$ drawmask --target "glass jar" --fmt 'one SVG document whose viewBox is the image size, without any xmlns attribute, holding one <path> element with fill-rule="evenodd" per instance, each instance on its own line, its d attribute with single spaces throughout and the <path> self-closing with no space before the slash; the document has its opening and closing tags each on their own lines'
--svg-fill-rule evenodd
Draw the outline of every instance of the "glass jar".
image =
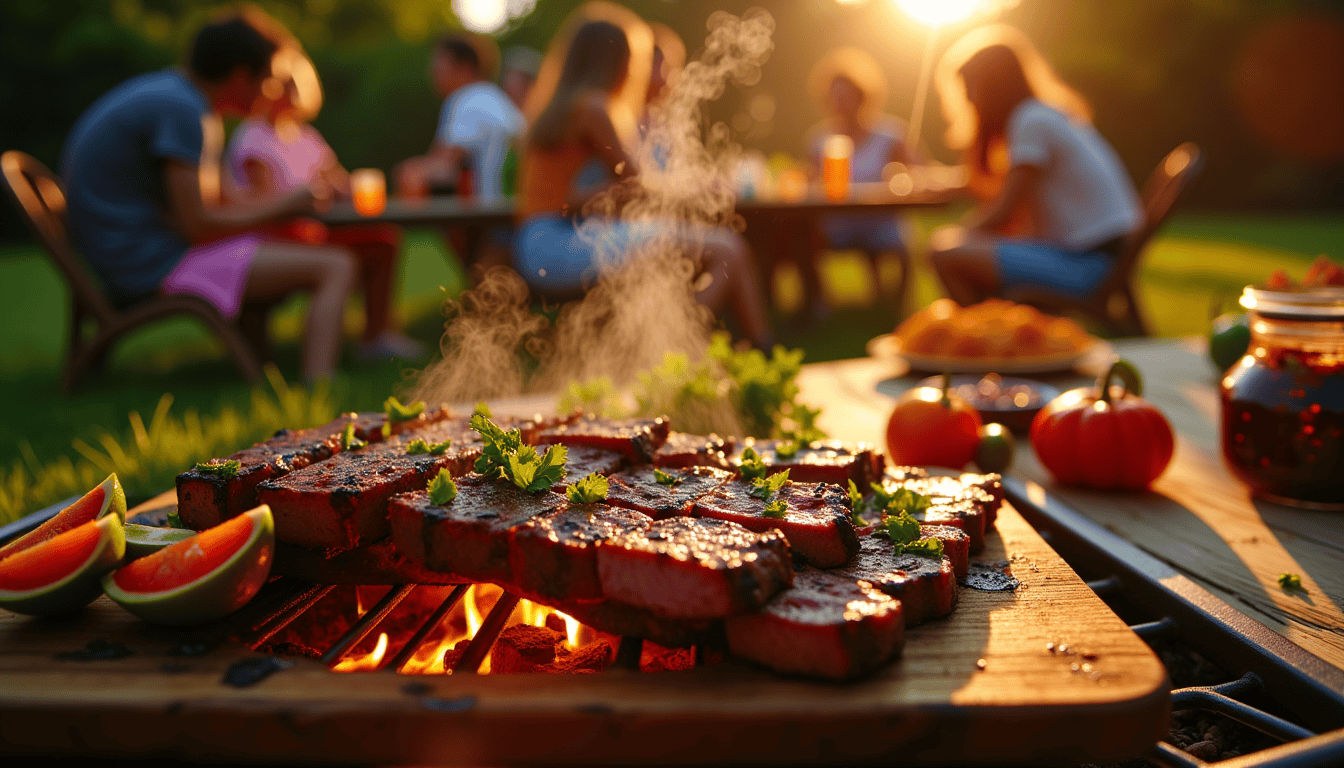
<svg viewBox="0 0 1344 768">
<path fill-rule="evenodd" d="M 1251 341 L 1247 354 L 1226 372 L 1221 382 L 1222 411 L 1221 438 L 1223 455 L 1231 471 L 1248 485 L 1256 496 L 1279 503 L 1319 509 L 1344 509 L 1344 288 L 1325 287 L 1275 290 L 1247 287 L 1240 301 L 1250 317 Z"/>
</svg>

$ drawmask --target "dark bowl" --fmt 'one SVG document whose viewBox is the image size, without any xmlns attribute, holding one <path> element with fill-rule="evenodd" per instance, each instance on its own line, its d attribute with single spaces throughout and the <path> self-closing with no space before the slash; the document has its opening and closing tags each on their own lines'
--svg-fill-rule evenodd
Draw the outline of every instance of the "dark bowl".
<svg viewBox="0 0 1344 768">
<path fill-rule="evenodd" d="M 982 375 L 970 374 L 952 375 L 950 383 L 950 390 L 969 402 L 977 411 L 985 423 L 998 423 L 1015 432 L 1025 433 L 1039 410 L 1060 394 L 1060 390 L 1047 384 L 1024 378 L 991 374 Z M 918 386 L 941 387 L 941 376 L 934 376 L 920 381 Z"/>
</svg>

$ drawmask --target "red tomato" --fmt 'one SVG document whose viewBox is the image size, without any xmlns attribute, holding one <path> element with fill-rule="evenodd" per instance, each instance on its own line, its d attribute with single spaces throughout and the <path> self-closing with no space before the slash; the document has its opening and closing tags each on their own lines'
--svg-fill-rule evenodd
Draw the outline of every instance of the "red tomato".
<svg viewBox="0 0 1344 768">
<path fill-rule="evenodd" d="M 938 466 L 961 469 L 974 458 L 980 438 L 981 419 L 977 411 L 964 400 L 948 392 L 948 377 L 944 376 L 942 387 L 918 387 L 907 392 L 899 398 L 887 425 L 888 456 L 895 465 Z"/>
<path fill-rule="evenodd" d="M 1158 409 L 1140 397 L 1142 386 L 1137 370 L 1127 361 L 1117 361 L 1098 382 L 1096 388 L 1081 388 L 1064 393 L 1045 406 L 1035 417 L 1030 428 L 1030 438 L 1039 459 L 1059 483 L 1103 489 L 1143 490 L 1160 475 L 1170 463 L 1174 449 L 1174 436 L 1170 425 Z M 1120 376 L 1122 384 L 1118 387 L 1109 386 L 1111 378 Z"/>
</svg>

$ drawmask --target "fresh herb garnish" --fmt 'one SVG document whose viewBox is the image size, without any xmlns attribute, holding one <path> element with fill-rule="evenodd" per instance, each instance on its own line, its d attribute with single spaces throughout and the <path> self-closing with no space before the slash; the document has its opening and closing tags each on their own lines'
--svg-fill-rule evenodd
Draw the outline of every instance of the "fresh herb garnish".
<svg viewBox="0 0 1344 768">
<path fill-rule="evenodd" d="M 567 497 L 570 502 L 577 504 L 586 504 L 603 501 L 607 498 L 609 484 L 607 478 L 596 473 L 591 473 L 583 478 L 569 485 L 567 489 Z"/>
<path fill-rule="evenodd" d="M 516 429 L 506 432 L 495 424 L 487 416 L 477 413 L 470 418 L 470 427 L 481 435 L 483 443 L 482 451 L 474 466 L 476 472 L 485 475 L 490 475 L 505 472 L 507 468 L 507 456 L 517 452 L 522 446 L 521 431 Z"/>
<path fill-rule="evenodd" d="M 682 481 L 681 477 L 669 474 L 655 467 L 653 473 L 654 478 L 657 483 L 666 486 L 672 486 Z"/>
<path fill-rule="evenodd" d="M 539 456 L 533 446 L 524 446 L 507 456 L 507 465 L 504 471 L 506 476 L 519 488 L 530 493 L 537 493 L 548 490 L 553 485 L 563 480 L 566 474 L 565 463 L 567 456 L 567 449 L 562 445 L 551 445 L 543 456 Z"/>
<path fill-rule="evenodd" d="M 411 441 L 406 447 L 406 453 L 409 455 L 440 455 L 444 454 L 451 444 L 451 438 L 439 443 L 429 443 L 423 439 L 418 438 Z"/>
<path fill-rule="evenodd" d="M 848 480 L 848 495 L 851 506 L 851 518 L 855 525 L 862 527 L 868 525 L 862 516 L 866 502 L 853 480 Z"/>
<path fill-rule="evenodd" d="M 743 479 L 753 480 L 764 478 L 769 469 L 752 446 L 747 446 L 742 453 L 739 472 Z"/>
<path fill-rule="evenodd" d="M 910 543 L 896 545 L 896 554 L 909 554 L 938 559 L 942 557 L 944 549 L 942 540 L 935 538 L 924 538 Z"/>
<path fill-rule="evenodd" d="M 492 417 L 491 409 L 485 401 L 478 401 L 474 407 L 473 416 L 478 415 L 488 419 Z"/>
<path fill-rule="evenodd" d="M 899 514 L 886 516 L 883 520 L 883 526 L 892 542 L 898 546 L 909 544 L 919 539 L 921 532 L 919 522 L 903 510 Z"/>
<path fill-rule="evenodd" d="M 798 441 L 790 439 L 781 441 L 776 444 L 775 453 L 779 458 L 788 459 L 795 457 L 800 447 Z"/>
<path fill-rule="evenodd" d="M 201 474 L 209 475 L 222 479 L 232 479 L 236 477 L 241 468 L 241 462 L 237 460 L 213 460 L 195 465 L 195 471 Z"/>
<path fill-rule="evenodd" d="M 1286 591 L 1306 591 L 1305 587 L 1303 587 L 1300 575 L 1292 573 L 1281 573 L 1278 577 L 1278 582 L 1281 588 Z"/>
<path fill-rule="evenodd" d="M 353 422 L 347 424 L 341 436 L 341 443 L 343 450 L 349 451 L 358 449 L 367 446 L 367 442 L 356 437 L 355 435 Z"/>
<path fill-rule="evenodd" d="M 788 482 L 789 470 L 785 470 L 764 478 L 757 478 L 752 480 L 751 487 L 748 492 L 751 496 L 764 500 L 768 500 Z"/>
<path fill-rule="evenodd" d="M 902 512 L 916 513 L 930 507 L 932 501 L 927 497 L 902 486 L 889 493 L 878 483 L 873 483 L 869 486 L 874 490 L 873 508 L 885 514 L 896 514 Z"/>
<path fill-rule="evenodd" d="M 787 505 L 785 501 L 780 498 L 767 504 L 764 509 L 763 516 L 771 518 L 782 518 L 786 517 L 787 509 Z"/>
<path fill-rule="evenodd" d="M 457 493 L 457 488 L 451 477 L 450 471 L 443 469 L 428 483 L 427 489 L 431 503 L 438 506 L 444 505 L 452 501 Z"/>
<path fill-rule="evenodd" d="M 424 413 L 426 406 L 425 401 L 416 401 L 405 406 L 394 396 L 389 396 L 383 405 L 389 422 L 396 423 L 412 420 L 418 417 Z"/>
</svg>

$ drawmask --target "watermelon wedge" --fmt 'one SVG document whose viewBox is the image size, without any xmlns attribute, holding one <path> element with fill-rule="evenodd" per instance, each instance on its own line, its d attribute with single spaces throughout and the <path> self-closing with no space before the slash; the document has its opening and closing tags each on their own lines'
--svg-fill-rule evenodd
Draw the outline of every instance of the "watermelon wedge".
<svg viewBox="0 0 1344 768">
<path fill-rule="evenodd" d="M 125 609 L 146 621 L 170 625 L 191 625 L 214 621 L 240 608 L 254 597 L 268 578 L 274 557 L 274 521 L 269 507 L 262 505 L 221 524 L 135 560 L 102 579 L 104 592 Z"/>
<path fill-rule="evenodd" d="M 0 606 L 16 613 L 31 615 L 49 615 L 69 612 L 84 607 L 98 597 L 101 591 L 100 578 L 120 565 L 125 552 L 125 540 L 121 518 L 116 515 L 107 515 L 99 519 L 93 519 L 0 559 Z"/>
<path fill-rule="evenodd" d="M 125 494 L 114 472 L 82 497 L 34 530 L 0 548 L 0 562 L 16 553 L 30 548 L 91 521 L 113 513 L 124 522 L 127 507 Z"/>
</svg>

